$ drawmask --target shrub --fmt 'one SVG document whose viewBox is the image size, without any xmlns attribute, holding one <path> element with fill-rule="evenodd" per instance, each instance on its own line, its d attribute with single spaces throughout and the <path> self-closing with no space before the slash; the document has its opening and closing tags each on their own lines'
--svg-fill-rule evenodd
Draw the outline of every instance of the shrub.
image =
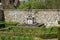
<svg viewBox="0 0 60 40">
<path fill-rule="evenodd" d="M 8 22 L 0 21 L 0 25 L 5 24 L 5 26 L 15 26 L 20 22 Z"/>
<path fill-rule="evenodd" d="M 60 21 L 58 21 L 58 24 L 60 24 Z"/>
<path fill-rule="evenodd" d="M 0 28 L 5 28 L 5 24 L 4 21 L 0 21 Z"/>
<path fill-rule="evenodd" d="M 6 24 L 5 23 L 4 21 L 0 21 L 0 25 L 2 24 Z"/>
<path fill-rule="evenodd" d="M 60 28 L 58 28 L 58 35 L 57 33 L 58 37 L 58 40 L 60 40 Z"/>
<path fill-rule="evenodd" d="M 5 22 L 5 26 L 15 26 L 20 22 Z"/>
</svg>

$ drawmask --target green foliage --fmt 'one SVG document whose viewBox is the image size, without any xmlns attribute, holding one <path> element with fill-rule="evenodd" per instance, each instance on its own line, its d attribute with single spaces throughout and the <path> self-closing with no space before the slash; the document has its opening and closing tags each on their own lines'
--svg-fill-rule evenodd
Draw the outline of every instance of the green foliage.
<svg viewBox="0 0 60 40">
<path fill-rule="evenodd" d="M 32 28 L 28 27 L 12 27 L 14 28 L 10 29 L 9 32 L 16 32 L 25 33 L 25 34 L 28 33 L 41 35 L 42 34 L 47 34 L 45 33 L 50 34 L 56 34 L 57 32 L 57 28 L 53 28 L 51 31 L 51 28 L 45 29 L 47 28 L 38 28 L 40 27 L 35 28 L 31 27 Z M 7 31 L 8 33 L 8 31 L 8 30 L 4 30 Z"/>
<path fill-rule="evenodd" d="M 29 37 L 19 36 L 0 36 L 0 40 L 34 40 L 33 37 Z"/>
<path fill-rule="evenodd" d="M 60 21 L 58 21 L 58 24 L 60 24 Z"/>
<path fill-rule="evenodd" d="M 8 31 L 8 30 L 5 30 L 4 32 L 11 32 L 12 33 L 15 32 L 15 34 L 17 34 L 17 35 L 14 35 L 12 36 L 12 35 L 9 34 L 5 34 L 8 35 L 5 37 L 4 36 L 2 37 L 3 40 L 9 39 L 8 40 L 10 39 L 10 40 L 13 40 L 14 39 L 14 40 L 34 40 L 34 38 L 33 37 L 40 37 L 44 39 L 48 39 L 48 38 L 51 39 L 51 38 L 57 38 L 57 28 L 53 28 L 51 32 L 50 31 L 51 28 L 46 29 L 46 28 L 38 28 L 38 27 L 34 28 L 33 27 L 14 27 Z M 28 35 L 27 33 L 30 33 L 30 35 Z M 23 33 L 23 35 L 22 34 L 20 35 L 20 33 Z M 8 36 L 8 38 L 6 38 Z M 18 36 L 18 37 L 15 37 Z M 13 36 L 15 36 L 13 37 Z M 10 36 L 9 35 L 10 35 Z M 11 37 L 10 36 L 11 36 Z M 4 38 L 4 39 L 3 38 Z"/>
<path fill-rule="evenodd" d="M 17 9 L 36 9 L 45 8 L 43 2 L 42 4 L 40 0 L 29 0 L 29 1 L 24 3 L 24 4 L 19 6 Z"/>
<path fill-rule="evenodd" d="M 35 0 L 37 1 L 30 1 L 31 9 L 37 9 L 35 8 L 40 9 L 41 7 L 40 8 L 41 2 L 39 0 Z"/>
<path fill-rule="evenodd" d="M 60 40 L 60 27 L 58 27 L 58 40 Z"/>
<path fill-rule="evenodd" d="M 33 37 L 41 37 L 41 38 L 47 39 L 48 37 L 50 40 L 51 38 L 57 38 L 57 28 L 56 27 L 53 27 L 52 31 L 50 32 L 51 28 L 40 28 L 40 27 L 17 27 L 16 26 L 11 28 L 10 30 L 5 30 L 4 32 L 11 32 L 11 33 L 15 32 L 15 34 L 12 36 L 12 35 L 9 34 L 5 34 L 8 35 L 5 38 L 4 37 L 2 37 L 2 40 L 4 38 L 6 40 L 7 39 L 9 40 L 10 39 L 11 40 L 15 39 L 15 40 L 34 40 L 34 38 Z M 30 33 L 30 35 L 28 35 L 27 33 Z M 20 33 L 23 33 L 23 35 L 22 34 L 20 35 Z M 8 38 L 6 38 L 8 36 Z M 16 36 L 18 36 L 17 38 Z M 14 35 L 17 34 L 17 35 Z M 1 36 L 3 36 L 1 35 Z M 10 36 L 9 35 L 10 35 Z M 14 37 L 13 37 L 14 36 Z"/>
<path fill-rule="evenodd" d="M 5 24 L 5 22 L 4 21 L 0 21 L 0 24 Z"/>
<path fill-rule="evenodd" d="M 20 22 L 5 22 L 5 26 L 15 26 Z"/>
<path fill-rule="evenodd" d="M 47 0 L 46 3 L 46 8 L 49 9 L 56 9 L 56 1 L 54 0 Z"/>
<path fill-rule="evenodd" d="M 18 24 L 20 22 L 8 22 L 0 21 L 0 25 L 3 24 L 5 24 L 5 26 L 14 26 Z"/>
<path fill-rule="evenodd" d="M 41 38 L 46 39 L 50 39 L 57 38 L 57 34 L 44 34 L 39 36 L 41 36 Z"/>
<path fill-rule="evenodd" d="M 26 2 L 26 3 L 23 4 L 25 5 L 20 5 L 20 6 L 16 8 L 18 9 L 24 9 L 24 10 L 28 9 L 29 3 L 30 2 Z"/>
<path fill-rule="evenodd" d="M 56 4 L 58 10 L 59 8 L 60 10 L 60 0 L 57 0 L 56 2 L 57 6 Z"/>
<path fill-rule="evenodd" d="M 24 4 L 19 6 L 17 9 L 60 9 L 60 0 L 44 0 L 46 1 L 38 0 L 29 0 L 29 1 L 24 3 Z"/>
</svg>

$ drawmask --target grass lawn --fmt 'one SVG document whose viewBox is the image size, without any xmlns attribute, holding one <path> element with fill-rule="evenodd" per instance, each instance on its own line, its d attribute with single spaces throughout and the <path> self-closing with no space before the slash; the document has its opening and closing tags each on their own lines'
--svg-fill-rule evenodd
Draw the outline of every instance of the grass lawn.
<svg viewBox="0 0 60 40">
<path fill-rule="evenodd" d="M 10 27 L 10 28 L 8 27 L 8 28 L 1 29 L 2 31 L 0 32 L 0 35 L 3 35 L 3 37 L 2 38 L 4 37 L 4 35 L 6 36 L 7 35 L 7 37 L 5 37 L 5 39 L 4 40 L 7 38 L 7 40 L 8 40 L 9 36 L 11 40 L 14 38 L 15 40 L 19 40 L 20 39 L 20 40 L 24 40 L 24 39 L 28 40 L 29 39 L 30 40 L 31 39 L 31 40 L 34 40 L 34 37 L 38 37 L 39 38 L 43 37 L 43 38 L 48 38 L 48 37 L 51 38 L 52 37 L 53 38 L 53 37 L 56 37 L 57 34 L 57 28 L 56 27 L 53 27 L 53 28 L 42 28 L 42 27 L 28 27 L 26 26 L 26 27 L 20 26 L 21 27 L 13 26 L 13 27 Z M 7 33 L 4 33 L 4 32 L 7 32 Z M 13 36 L 16 36 L 16 37 L 13 37 Z M 12 34 L 10 34 L 11 32 Z M 3 35 L 3 34 L 5 34 Z M 21 34 L 23 34 L 21 35 Z M 27 35 L 27 34 L 29 34 Z M 27 37 L 29 37 L 27 38 Z M 41 39 L 41 40 L 43 40 Z M 2 33 L 1 33 L 2 32 Z M 22 37 L 21 36 L 22 36 Z M 1 38 L 1 37 L 0 37 Z"/>
<path fill-rule="evenodd" d="M 0 36 L 0 40 L 34 40 L 34 38 L 30 37 L 26 37 L 18 36 Z"/>
<path fill-rule="evenodd" d="M 10 28 L 9 27 L 7 28 L 0 29 L 6 32 L 14 32 L 25 33 L 38 34 L 56 34 L 57 32 L 57 27 L 48 28 L 36 27 L 29 27 L 25 26 L 27 27 L 20 26 L 20 27 L 15 26 Z"/>
</svg>

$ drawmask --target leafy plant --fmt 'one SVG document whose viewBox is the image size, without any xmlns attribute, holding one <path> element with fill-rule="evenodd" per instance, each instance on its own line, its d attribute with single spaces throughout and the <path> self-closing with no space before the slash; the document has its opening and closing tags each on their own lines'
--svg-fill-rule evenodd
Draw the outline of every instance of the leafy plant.
<svg viewBox="0 0 60 40">
<path fill-rule="evenodd" d="M 60 21 L 58 21 L 58 24 L 60 24 Z"/>
<path fill-rule="evenodd" d="M 3 40 L 34 40 L 33 37 L 29 37 L 19 36 L 14 36 L 16 37 L 12 36 L 0 36 L 0 39 Z"/>
<path fill-rule="evenodd" d="M 5 25 L 8 26 L 15 26 L 20 22 L 5 22 Z"/>
<path fill-rule="evenodd" d="M 15 26 L 20 22 L 8 22 L 0 21 L 0 25 L 5 24 L 5 26 Z"/>
</svg>

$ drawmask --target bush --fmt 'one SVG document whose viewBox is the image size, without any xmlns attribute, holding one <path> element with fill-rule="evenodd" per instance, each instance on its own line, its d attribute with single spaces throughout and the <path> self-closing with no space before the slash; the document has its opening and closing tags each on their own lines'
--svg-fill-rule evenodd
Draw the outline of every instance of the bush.
<svg viewBox="0 0 60 40">
<path fill-rule="evenodd" d="M 0 25 L 5 24 L 5 26 L 15 26 L 20 22 L 8 22 L 0 21 Z"/>
<path fill-rule="evenodd" d="M 58 40 L 60 40 L 60 28 L 58 28 Z"/>
<path fill-rule="evenodd" d="M 4 21 L 0 21 L 0 28 L 5 28 L 5 26 Z"/>
<path fill-rule="evenodd" d="M 57 28 L 53 28 L 51 32 L 50 30 L 51 28 L 46 29 L 45 27 L 45 29 L 37 27 L 36 28 L 32 26 L 33 27 L 28 27 L 21 26 L 17 27 L 14 27 L 8 31 L 13 32 L 15 32 L 26 33 L 24 34 L 28 33 L 33 34 L 37 34 L 39 36 L 42 34 L 47 34 L 45 33 L 52 34 L 57 34 Z M 7 31 L 9 30 L 4 30 Z"/>
<path fill-rule="evenodd" d="M 58 24 L 60 24 L 60 21 L 58 21 Z"/>
<path fill-rule="evenodd" d="M 5 26 L 16 26 L 18 23 L 19 22 L 5 22 Z"/>
<path fill-rule="evenodd" d="M 4 21 L 0 21 L 0 25 L 2 24 L 6 24 L 5 23 Z"/>
</svg>

